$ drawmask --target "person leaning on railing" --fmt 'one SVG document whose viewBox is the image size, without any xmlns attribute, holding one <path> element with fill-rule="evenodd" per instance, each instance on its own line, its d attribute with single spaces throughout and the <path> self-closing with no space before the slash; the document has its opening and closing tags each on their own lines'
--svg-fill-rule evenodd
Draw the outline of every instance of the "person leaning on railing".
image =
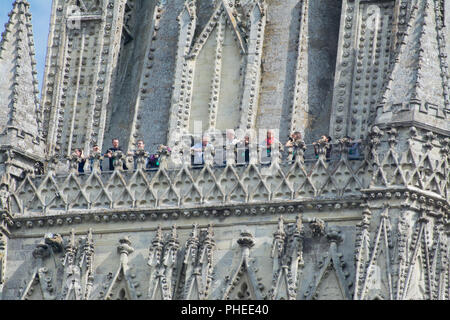
<svg viewBox="0 0 450 320">
<path fill-rule="evenodd" d="M 304 150 L 306 147 L 302 139 L 302 135 L 299 131 L 295 131 L 294 133 L 289 136 L 288 140 L 285 145 L 285 148 L 286 146 L 288 152 L 288 156 L 287 160 L 290 161 L 296 160 L 295 159 L 299 153 L 300 149 Z"/>
<path fill-rule="evenodd" d="M 262 154 L 261 155 L 261 159 L 266 158 L 272 159 L 273 148 L 275 148 L 277 144 L 278 146 L 278 158 L 279 156 L 281 161 L 282 152 L 284 151 L 283 143 L 282 145 L 279 140 L 275 137 L 273 131 L 268 129 L 267 133 L 266 138 L 263 142 L 263 143 L 259 145 L 259 147 L 262 153 L 265 148 L 266 150 L 266 155 Z"/>
<path fill-rule="evenodd" d="M 160 145 L 158 148 L 157 152 L 158 153 L 150 155 L 147 167 L 149 169 L 159 168 L 161 163 L 161 160 L 163 156 L 170 156 L 170 155 L 172 151 L 170 147 L 164 145 Z"/>
<path fill-rule="evenodd" d="M 96 144 L 94 144 L 92 148 L 92 151 L 90 155 L 89 160 L 90 171 L 93 171 L 94 166 L 94 162 L 96 158 L 98 159 L 99 163 L 99 167 L 100 171 L 103 171 L 102 162 L 103 156 L 101 153 L 100 147 Z"/>
<path fill-rule="evenodd" d="M 83 150 L 79 148 L 76 148 L 73 154 L 73 157 L 76 158 L 77 168 L 77 169 L 79 173 L 83 173 L 85 172 L 84 169 L 86 162 L 86 158 L 84 157 Z"/>
<path fill-rule="evenodd" d="M 302 139 L 301 133 L 297 131 L 291 134 L 285 145 L 287 153 L 286 162 L 291 164 L 300 153 L 304 157 L 304 153 L 307 148 L 313 146 L 316 160 L 320 154 L 324 154 L 327 161 L 331 161 L 331 153 L 332 149 L 331 138 L 324 135 L 317 141 L 307 146 Z M 149 155 L 144 151 L 145 145 L 143 140 L 139 140 L 137 144 L 138 148 L 135 151 L 127 153 L 126 156 L 133 157 L 136 170 L 138 158 L 143 156 L 145 160 L 144 169 L 155 169 L 159 168 L 163 156 L 170 156 L 172 151 L 170 147 L 161 144 L 154 155 Z M 88 159 L 89 168 L 88 170 L 93 171 L 96 160 L 99 165 L 99 169 L 103 172 L 102 163 L 103 156 L 102 156 L 98 145 L 94 145 L 89 158 L 84 157 L 82 149 L 76 148 L 69 158 L 71 162 L 70 168 L 80 173 L 85 173 L 85 165 Z M 349 160 L 360 160 L 363 156 L 363 140 L 354 140 L 347 136 L 337 141 L 336 145 L 340 146 L 340 153 L 347 156 Z M 250 163 L 250 155 L 251 147 L 250 138 L 247 134 L 242 140 L 232 139 L 230 144 L 236 158 L 236 165 L 245 165 Z M 204 136 L 201 142 L 193 145 L 190 150 L 192 157 L 192 163 L 195 165 L 205 165 L 205 156 L 214 155 L 215 153 L 213 145 L 209 141 L 208 136 Z M 267 151 L 266 159 L 272 155 L 272 148 L 278 142 L 269 130 L 267 137 L 262 144 L 253 146 L 261 152 Z M 115 157 L 114 152 L 123 150 L 118 146 L 118 139 L 113 139 L 113 148 L 110 148 L 104 156 L 109 158 L 111 169 L 114 170 Z M 279 153 L 280 159 L 284 149 L 280 142 L 279 147 Z M 123 163 L 124 170 L 128 170 L 124 164 Z M 310 158 L 303 158 L 306 160 L 313 160 Z M 213 166 L 213 161 L 209 162 Z M 116 156 L 120 157 L 120 153 Z"/>
<path fill-rule="evenodd" d="M 248 164 L 250 161 L 250 139 L 249 135 L 246 135 L 245 137 L 236 144 L 236 161 L 238 165 Z"/>
<path fill-rule="evenodd" d="M 109 168 L 112 172 L 114 170 L 115 164 L 115 160 L 114 153 L 119 152 L 123 152 L 120 146 L 119 145 L 119 140 L 118 138 L 114 138 L 113 140 L 112 138 L 112 144 L 113 146 L 108 149 L 104 156 L 105 157 L 109 158 Z M 123 168 L 124 170 L 128 170 L 128 169 L 124 160 L 123 164 Z"/>
<path fill-rule="evenodd" d="M 141 140 L 137 140 L 137 149 L 130 152 L 128 152 L 128 156 L 132 156 L 133 157 L 134 169 L 135 171 L 137 169 L 138 165 L 137 166 L 138 159 L 140 156 L 144 157 L 144 162 L 145 160 L 144 167 L 147 168 L 148 166 L 148 156 L 146 156 L 145 149 L 145 145 L 144 140 L 140 139 Z"/>
<path fill-rule="evenodd" d="M 316 158 L 319 158 L 319 150 L 321 147 L 322 145 L 326 150 L 326 160 L 330 160 L 331 157 L 332 145 L 331 143 L 332 139 L 330 136 L 327 136 L 323 135 L 319 140 L 313 143 L 314 149 L 315 154 Z"/>
<path fill-rule="evenodd" d="M 223 157 L 223 165 L 227 164 L 228 160 L 233 159 L 233 161 L 238 161 L 237 157 L 238 157 L 237 151 L 238 145 L 241 141 L 236 138 L 235 131 L 232 129 L 228 129 L 226 132 L 226 138 L 225 143 L 223 146 L 223 151 L 225 155 L 225 157 Z"/>
<path fill-rule="evenodd" d="M 205 152 L 209 149 L 213 154 L 214 150 L 212 144 L 209 143 L 209 137 L 205 135 L 203 137 L 201 142 L 194 144 L 191 148 L 191 153 L 193 156 L 193 164 L 196 165 L 201 165 L 205 164 Z"/>
</svg>

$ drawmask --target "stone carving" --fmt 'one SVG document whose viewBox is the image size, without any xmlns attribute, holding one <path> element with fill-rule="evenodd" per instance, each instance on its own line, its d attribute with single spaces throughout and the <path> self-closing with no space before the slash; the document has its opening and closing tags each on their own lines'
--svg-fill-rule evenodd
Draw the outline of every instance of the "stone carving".
<svg viewBox="0 0 450 320">
<path fill-rule="evenodd" d="M 345 159 L 327 164 L 320 159 L 311 165 L 306 166 L 298 159 L 292 164 L 279 164 L 275 162 L 268 168 L 252 165 L 243 171 L 237 171 L 231 164 L 224 169 L 217 168 L 207 165 L 196 175 L 198 171 L 184 166 L 179 169 L 166 169 L 162 167 L 156 172 L 136 171 L 131 179 L 127 178 L 126 172 L 118 168 L 107 181 L 103 181 L 101 172 L 98 168 L 89 173 L 86 181 L 75 175 L 66 177 L 65 181 L 56 180 L 50 175 L 43 180 L 28 178 L 21 183 L 14 194 L 19 200 L 22 215 L 46 206 L 47 213 L 67 205 L 72 207 L 75 203 L 67 199 L 78 199 L 77 204 L 80 208 L 111 207 L 143 207 L 154 208 L 157 202 L 161 205 L 177 207 L 191 204 L 202 205 L 229 202 L 255 203 L 270 199 L 294 200 L 319 196 L 339 197 L 336 195 L 361 195 L 360 191 L 364 186 L 358 173 L 367 169 L 364 164 L 363 160 L 349 161 Z M 48 193 L 48 188 L 53 189 L 55 193 Z M 57 191 L 61 198 L 54 198 Z M 60 203 L 54 203 L 52 208 L 51 202 L 56 200 Z"/>
<path fill-rule="evenodd" d="M 263 299 L 265 295 L 263 294 L 264 286 L 261 282 L 261 278 L 257 276 L 257 267 L 251 266 L 250 253 L 250 249 L 256 244 L 253 235 L 247 231 L 242 231 L 240 237 L 237 241 L 241 249 L 241 257 L 237 266 L 231 274 L 225 278 L 225 282 L 224 293 L 222 299 L 243 300 Z"/>
<path fill-rule="evenodd" d="M 297 295 L 298 281 L 298 268 L 303 266 L 303 233 L 302 218 L 300 214 L 297 218 L 295 223 L 285 226 L 284 221 L 282 217 L 279 218 L 278 228 L 274 235 L 274 240 L 272 248 L 271 256 L 273 260 L 273 284 L 268 296 L 273 299 L 295 300 Z"/>
<path fill-rule="evenodd" d="M 102 4 L 102 0 L 77 0 L 75 1 L 74 1 L 76 6 L 80 8 L 81 11 L 87 13 L 96 13 L 100 10 L 101 11 Z"/>
<path fill-rule="evenodd" d="M 0 292 L 4 291 L 3 290 L 3 287 L 5 283 L 6 259 L 7 251 L 6 252 L 7 246 L 6 236 L 1 232 L 0 233 Z"/>
<path fill-rule="evenodd" d="M 241 14 L 241 6 L 219 0 L 207 24 L 195 39 L 191 36 L 196 30 L 196 13 L 197 7 L 191 2 L 187 3 L 178 19 L 180 26 L 175 84 L 174 89 L 174 99 L 171 107 L 172 113 L 169 126 L 169 144 L 174 144 L 176 140 L 176 131 L 193 132 L 195 121 L 204 120 L 208 130 L 216 128 L 225 129 L 224 125 L 228 124 L 230 128 L 240 126 L 243 130 L 252 127 L 255 120 L 255 96 L 259 90 L 261 55 L 261 47 L 257 40 L 263 37 L 266 17 L 266 6 L 264 1 L 254 3 L 253 8 L 247 17 Z M 197 80 L 200 75 L 211 79 L 210 94 L 204 102 L 209 104 L 209 109 L 203 110 L 200 104 L 203 98 L 201 92 L 205 90 Z M 214 53 L 214 69 L 206 70 L 200 65 L 212 49 Z M 222 68 L 234 74 L 235 80 L 222 76 Z M 225 89 L 234 93 L 232 99 L 225 103 Z M 183 85 L 188 77 L 193 84 L 188 87 Z M 243 60 L 240 56 L 248 52 L 248 58 Z M 204 119 L 195 115 L 203 111 Z M 244 75 L 239 68 L 248 70 Z"/>
<path fill-rule="evenodd" d="M 2 181 L 0 184 L 0 204 L 2 211 L 10 212 L 10 200 L 9 183 L 7 183 L 3 182 L 3 178 Z"/>
<path fill-rule="evenodd" d="M 72 229 L 69 242 L 65 249 L 65 254 L 63 263 L 64 269 L 64 276 L 62 294 L 62 299 L 69 300 L 89 300 L 94 282 L 93 261 L 94 255 L 94 246 L 92 234 L 92 230 L 85 236 L 81 237 L 78 241 L 78 243 L 75 242 L 75 235 Z"/>
<path fill-rule="evenodd" d="M 104 300 L 136 300 L 138 296 L 135 285 L 132 280 L 130 272 L 130 267 L 128 264 L 128 256 L 135 250 L 131 246 L 131 242 L 128 237 L 124 237 L 119 240 L 119 245 L 117 246 L 117 250 L 120 255 L 120 264 L 118 269 L 112 278 L 111 284 L 105 294 Z"/>
<path fill-rule="evenodd" d="M 112 153 L 114 168 L 114 170 L 122 171 L 124 163 L 126 160 L 124 153 L 121 151 L 116 151 Z"/>
<path fill-rule="evenodd" d="M 310 227 L 312 231 L 312 235 L 315 237 L 317 237 L 325 235 L 325 222 L 321 219 L 317 218 L 313 218 L 310 223 Z"/>
<path fill-rule="evenodd" d="M 67 241 L 66 242 L 60 234 L 46 234 L 43 242 L 37 245 L 33 252 L 33 256 L 36 260 L 36 268 L 32 275 L 31 280 L 27 283 L 21 296 L 24 300 L 89 300 L 94 282 L 93 264 L 94 260 L 94 247 L 92 233 L 92 229 L 88 232 L 87 236 L 83 236 L 76 241 L 73 228 Z"/>
<path fill-rule="evenodd" d="M 32 174 L 37 175 L 43 175 L 44 173 L 44 165 L 40 162 L 35 162 L 35 164 L 33 166 Z"/>
<path fill-rule="evenodd" d="M 149 254 L 148 264 L 150 268 L 150 283 L 148 297 L 149 299 L 162 300 L 169 300 L 173 299 L 175 275 L 177 266 L 177 254 L 179 250 L 179 243 L 176 229 L 176 225 L 172 227 L 171 234 L 164 239 L 161 227 L 159 226 L 155 237 L 150 247 Z"/>
<path fill-rule="evenodd" d="M 42 242 L 36 246 L 36 247 L 33 251 L 33 256 L 37 262 L 36 267 L 30 280 L 26 286 L 21 296 L 22 300 L 34 299 L 51 300 L 56 300 L 56 296 L 53 281 L 53 272 L 44 265 L 44 261 L 49 258 L 52 254 L 52 247 L 44 242 Z"/>
<path fill-rule="evenodd" d="M 211 289 L 213 278 L 213 268 L 214 264 L 213 257 L 213 251 L 215 247 L 215 242 L 213 238 L 214 234 L 213 235 L 212 225 L 209 225 L 207 229 L 199 230 L 198 225 L 193 225 L 193 229 L 189 238 L 186 243 L 183 264 L 182 279 L 180 284 L 181 297 L 186 300 L 193 300 L 197 299 L 202 300 L 208 299 Z"/>
<path fill-rule="evenodd" d="M 5 107 L 0 125 L 2 133 L 1 144 L 9 147 L 2 150 L 2 154 L 11 154 L 19 152 L 21 156 L 5 163 L 16 172 L 13 176 L 20 176 L 21 172 L 32 169 L 33 161 L 43 161 L 45 146 L 43 139 L 42 115 L 39 97 L 34 42 L 28 1 L 15 1 L 8 21 L 6 30 L 2 35 L 0 46 L 1 73 L 5 75 L 2 80 L 2 88 L 0 92 L 0 100 Z"/>
<path fill-rule="evenodd" d="M 329 250 L 318 263 L 316 276 L 313 277 L 313 281 L 310 285 L 309 289 L 304 293 L 306 299 L 331 300 L 335 300 L 350 299 L 350 287 L 352 286 L 352 282 L 346 279 L 350 276 L 349 272 L 345 270 L 346 266 L 346 263 L 342 253 L 338 251 L 338 245 L 342 240 L 341 232 L 335 228 L 331 228 L 327 233 L 327 238 L 330 244 Z"/>
<path fill-rule="evenodd" d="M 360 272 L 356 271 L 359 282 L 355 289 L 355 299 L 433 299 L 445 295 L 440 284 L 436 286 L 434 281 L 435 277 L 439 277 L 439 271 L 431 266 L 435 263 L 446 264 L 448 260 L 448 253 L 442 254 L 438 253 L 440 247 L 441 221 L 439 217 L 437 219 L 431 218 L 423 211 L 419 213 L 419 217 L 415 225 L 411 223 L 411 217 L 417 214 L 405 206 L 396 227 L 397 239 L 396 244 L 392 235 L 390 212 L 395 210 L 387 207 L 381 212 L 379 225 L 373 239 L 374 243 L 370 247 L 366 245 L 365 255 L 359 255 L 358 259 L 361 263 Z M 399 254 L 394 257 L 395 247 Z M 436 224 L 433 228 L 428 227 L 434 222 Z M 367 221 L 366 226 L 371 222 Z"/>
</svg>

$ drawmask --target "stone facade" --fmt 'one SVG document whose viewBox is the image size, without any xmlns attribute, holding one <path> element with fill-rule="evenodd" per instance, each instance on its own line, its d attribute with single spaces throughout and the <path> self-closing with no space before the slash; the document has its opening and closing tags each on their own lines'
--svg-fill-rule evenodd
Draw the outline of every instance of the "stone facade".
<svg viewBox="0 0 450 320">
<path fill-rule="evenodd" d="M 0 82 L 1 124 L 0 239 L 0 298 L 5 299 L 87 300 L 108 299 L 293 299 L 349 299 L 362 300 L 449 299 L 449 183 L 450 115 L 448 59 L 449 1 L 439 0 L 239 0 L 119 0 L 53 0 L 47 60 L 41 101 L 37 98 L 34 53 L 28 1 L 16 0 L 0 46 L 0 69 L 5 75 Z M 282 142 L 291 131 L 300 130 L 309 149 L 300 151 L 292 161 L 279 160 L 274 153 L 269 164 L 259 164 L 257 152 L 251 152 L 249 164 L 238 165 L 230 158 L 220 167 L 209 160 L 199 169 L 182 157 L 180 163 L 163 156 L 159 169 L 147 170 L 143 167 L 144 154 L 138 157 L 137 170 L 123 170 L 119 164 L 114 171 L 100 171 L 99 156 L 92 153 L 93 170 L 79 175 L 76 159 L 70 157 L 73 148 L 82 148 L 88 155 L 94 143 L 108 147 L 112 137 L 119 137 L 125 150 L 133 150 L 138 139 L 144 139 L 153 153 L 159 144 L 168 144 L 176 156 L 183 150 L 182 136 L 227 129 L 256 130 L 275 129 Z M 318 145 L 317 156 L 312 156 L 310 143 L 328 132 L 334 141 L 331 159 L 326 156 L 327 143 Z M 360 158 L 350 159 L 345 136 L 363 139 Z"/>
</svg>

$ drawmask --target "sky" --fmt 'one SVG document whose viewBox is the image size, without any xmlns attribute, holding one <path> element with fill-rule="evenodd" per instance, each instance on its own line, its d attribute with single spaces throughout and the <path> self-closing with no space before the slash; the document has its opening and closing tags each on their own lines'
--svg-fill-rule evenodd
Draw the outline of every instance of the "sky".
<svg viewBox="0 0 450 320">
<path fill-rule="evenodd" d="M 32 20 L 36 54 L 38 78 L 40 91 L 42 85 L 46 54 L 50 20 L 52 0 L 28 0 L 30 4 L 30 9 L 32 16 Z M 0 35 L 5 29 L 4 24 L 8 21 L 8 13 L 11 11 L 14 0 L 0 0 Z"/>
</svg>

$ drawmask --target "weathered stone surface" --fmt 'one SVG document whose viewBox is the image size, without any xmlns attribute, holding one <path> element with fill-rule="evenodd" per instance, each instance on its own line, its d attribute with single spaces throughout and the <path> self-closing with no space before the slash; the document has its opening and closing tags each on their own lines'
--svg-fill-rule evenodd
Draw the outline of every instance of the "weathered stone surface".
<svg viewBox="0 0 450 320">
<path fill-rule="evenodd" d="M 40 110 L 31 85 L 34 81 L 32 37 L 29 25 L 27 0 L 17 0 L 0 46 L 0 67 L 25 71 L 6 75 L 0 82 L 0 102 L 6 107 L 3 122 L 13 113 L 17 126 L 36 135 L 1 134 L 0 161 L 0 299 L 94 300 L 99 299 L 351 299 L 360 300 L 449 299 L 449 155 L 448 36 L 449 1 L 269 0 L 79 1 L 80 7 L 67 12 L 73 2 L 54 0 L 46 70 Z M 88 155 L 94 141 L 108 148 L 112 137 L 119 137 L 124 151 L 133 150 L 141 137 L 152 154 L 160 144 L 168 144 L 174 156 L 180 156 L 179 132 L 191 136 L 200 119 L 204 129 L 275 129 L 283 144 L 291 131 L 299 130 L 307 144 L 289 163 L 274 156 L 270 164 L 258 163 L 265 150 L 250 153 L 250 164 L 236 165 L 233 159 L 220 167 L 211 162 L 198 169 L 188 162 L 169 162 L 165 154 L 158 170 L 143 170 L 141 158 L 135 171 L 132 159 L 122 156 L 131 170 L 100 171 L 98 154 L 92 158 L 96 164 L 84 174 L 77 174 L 77 161 L 60 158 L 80 146 Z M 362 138 L 359 158 L 349 157 L 350 144 L 342 137 Z M 328 142 L 318 143 L 316 156 L 311 142 L 328 133 L 334 139 L 331 156 L 327 157 Z"/>
</svg>

